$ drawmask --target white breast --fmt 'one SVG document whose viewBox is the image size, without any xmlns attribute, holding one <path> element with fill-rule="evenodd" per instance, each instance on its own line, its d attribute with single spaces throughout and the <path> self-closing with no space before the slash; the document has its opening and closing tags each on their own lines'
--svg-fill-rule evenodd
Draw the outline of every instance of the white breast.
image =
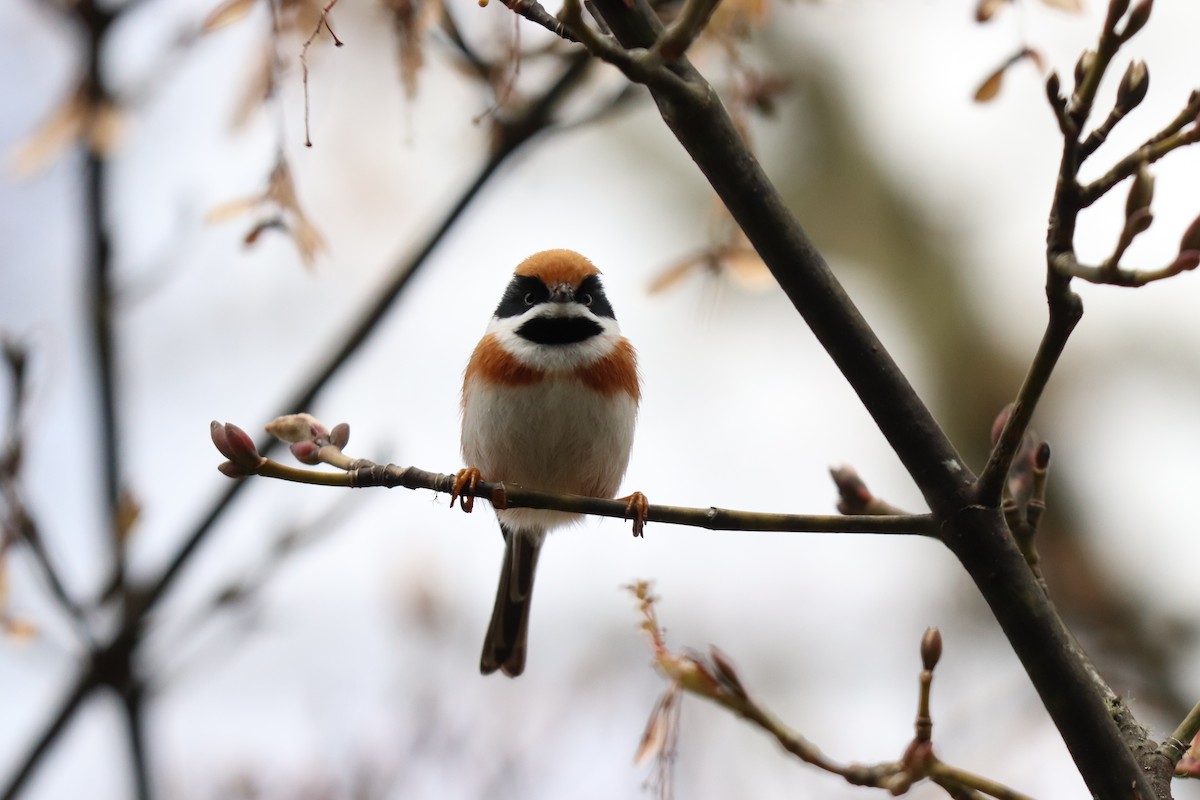
<svg viewBox="0 0 1200 800">
<path fill-rule="evenodd" d="M 612 498 L 619 486 L 628 464 L 636 415 L 636 402 L 623 391 L 607 397 L 589 388 L 573 377 L 555 376 L 530 386 L 486 386 L 474 379 L 464 386 L 462 449 L 466 463 L 479 469 L 485 479 L 516 483 L 526 488 Z M 527 509 L 515 509 L 497 512 L 507 526 L 528 531 L 542 531 L 575 521 L 578 515 Z"/>
</svg>

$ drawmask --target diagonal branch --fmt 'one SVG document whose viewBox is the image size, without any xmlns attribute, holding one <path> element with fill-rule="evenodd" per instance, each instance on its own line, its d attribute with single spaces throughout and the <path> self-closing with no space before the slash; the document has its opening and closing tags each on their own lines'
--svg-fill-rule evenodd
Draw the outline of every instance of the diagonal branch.
<svg viewBox="0 0 1200 800">
<path fill-rule="evenodd" d="M 966 568 L 1013 646 L 1093 793 L 1108 798 L 1155 795 L 1111 716 L 1102 685 L 1035 579 L 1014 542 L 998 507 L 976 505 L 970 489 L 975 479 L 890 356 L 864 320 L 745 145 L 711 87 L 682 57 L 671 66 L 695 91 L 671 92 L 648 86 L 665 122 L 699 166 L 793 303 L 860 398 L 922 492 L 941 525 L 942 538 Z M 621 0 L 596 0 L 596 6 L 623 48 L 651 48 L 662 34 L 662 26 L 645 0 L 635 0 L 630 8 Z"/>
</svg>

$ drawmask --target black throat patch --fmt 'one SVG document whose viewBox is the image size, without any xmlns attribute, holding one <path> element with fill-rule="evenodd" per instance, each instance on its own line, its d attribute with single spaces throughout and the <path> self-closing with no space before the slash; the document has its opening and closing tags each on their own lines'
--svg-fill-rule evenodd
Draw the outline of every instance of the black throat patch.
<svg viewBox="0 0 1200 800">
<path fill-rule="evenodd" d="M 536 317 L 524 323 L 515 332 L 523 338 L 534 343 L 548 345 L 564 345 L 578 343 L 603 333 L 603 329 L 596 321 L 580 316 L 568 316 L 564 317 Z"/>
</svg>

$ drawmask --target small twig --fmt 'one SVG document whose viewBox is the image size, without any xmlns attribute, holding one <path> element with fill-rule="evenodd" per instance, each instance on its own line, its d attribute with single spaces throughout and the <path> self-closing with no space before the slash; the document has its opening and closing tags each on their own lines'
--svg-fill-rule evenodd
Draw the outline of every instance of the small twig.
<svg viewBox="0 0 1200 800">
<path fill-rule="evenodd" d="M 1062 253 L 1055 259 L 1054 266 L 1061 274 L 1081 279 L 1094 284 L 1136 288 L 1158 281 L 1167 279 L 1196 268 L 1197 264 L 1195 258 L 1180 257 L 1170 264 L 1156 269 L 1140 269 L 1114 268 L 1111 264 L 1087 265 L 1080 263 L 1074 253 Z"/>
<path fill-rule="evenodd" d="M 652 48 L 667 62 L 674 61 L 686 53 L 695 41 L 703 32 L 720 0 L 686 0 L 680 15 Z"/>
<path fill-rule="evenodd" d="M 305 147 L 312 147 L 310 131 L 309 73 L 308 69 L 307 54 L 310 47 L 323 28 L 328 31 L 333 40 L 336 47 L 342 47 L 344 43 L 337 37 L 330 24 L 328 18 L 329 13 L 338 0 L 329 0 L 322 10 L 318 21 L 312 32 L 303 43 L 299 57 L 302 68 L 302 77 L 304 109 Z"/>
<path fill-rule="evenodd" d="M 89 644 L 92 640 L 92 634 L 81 607 L 68 593 L 59 571 L 46 549 L 36 521 L 29 512 L 22 489 L 20 477 L 24 448 L 24 431 L 22 420 L 28 400 L 27 371 L 28 352 L 21 343 L 5 338 L 0 343 L 10 383 L 8 416 L 2 451 L 0 455 L 0 497 L 3 501 L 0 531 L 4 540 L 25 543 L 41 571 L 52 596 L 68 615 L 82 642 Z"/>
<path fill-rule="evenodd" d="M 1072 332 L 1082 316 L 1082 305 L 1077 296 L 1071 293 L 1067 303 L 1051 304 L 1048 324 L 1025 379 L 985 467 L 976 482 L 973 490 L 978 501 L 990 505 L 999 505 L 1007 477 L 1038 403 Z"/>
<path fill-rule="evenodd" d="M 597 33 L 583 20 L 581 0 L 565 0 L 560 16 L 562 26 L 593 55 L 621 70 L 629 80 L 673 94 L 688 94 L 702 91 L 665 65 L 664 56 L 656 48 L 646 49 L 626 49 L 611 39 Z"/>
<path fill-rule="evenodd" d="M 986 795 L 1002 800 L 1033 800 L 1029 796 L 1014 790 L 1000 783 L 939 761 L 931 770 L 929 779 L 953 794 L 957 790 L 965 789 L 973 794 Z"/>
<path fill-rule="evenodd" d="M 1167 758 L 1172 766 L 1177 765 L 1189 749 L 1190 745 L 1200 732 L 1200 703 L 1197 703 L 1170 736 L 1160 745 L 1159 752 Z"/>
<path fill-rule="evenodd" d="M 752 697 L 728 656 L 715 647 L 711 647 L 707 656 L 691 651 L 672 651 L 667 645 L 655 608 L 656 599 L 648 582 L 642 581 L 629 587 L 639 602 L 639 610 L 643 617 L 641 628 L 649 635 L 656 665 L 670 683 L 651 716 L 639 750 L 639 761 L 653 754 L 661 758 L 670 757 L 663 744 L 672 739 L 671 723 L 677 724 L 677 717 L 668 719 L 662 710 L 669 705 L 677 711 L 679 693 L 686 692 L 710 700 L 754 724 L 773 738 L 788 752 L 818 769 L 843 778 L 852 785 L 882 788 L 894 796 L 905 794 L 917 781 L 932 779 L 944 786 L 983 792 L 1005 800 L 1029 800 L 1025 796 L 1001 784 L 943 764 L 933 752 L 930 695 L 933 671 L 942 653 L 942 637 L 936 628 L 930 628 L 923 635 L 920 649 L 923 667 L 920 677 L 919 699 L 914 736 L 900 760 L 872 764 L 842 763 L 827 756 L 812 742 L 786 725 Z"/>
<path fill-rule="evenodd" d="M 505 6 L 518 15 L 544 28 L 560 38 L 573 43 L 581 43 L 578 35 L 567 27 L 563 22 L 550 13 L 536 0 L 503 0 Z"/>
<path fill-rule="evenodd" d="M 1140 147 L 1120 160 L 1104 175 L 1080 188 L 1079 201 L 1081 209 L 1091 205 L 1122 181 L 1134 174 L 1144 164 L 1152 164 L 1174 151 L 1200 141 L 1200 123 L 1196 120 L 1200 112 L 1200 92 L 1194 92 L 1188 106 L 1180 116 L 1190 115 L 1178 128 L 1172 129 L 1179 121 L 1179 117 Z M 1180 129 L 1190 121 L 1194 127 L 1185 131 Z"/>
<path fill-rule="evenodd" d="M 19 766 L 0 790 L 0 800 L 15 800 L 43 757 L 96 686 L 96 682 L 93 671 L 85 669 L 76 679 L 43 731 L 39 735 L 22 758 L 17 762 Z"/>
<path fill-rule="evenodd" d="M 1087 59 L 1087 65 L 1078 76 L 1079 80 L 1072 95 L 1068 112 L 1076 130 L 1082 130 L 1091 113 L 1096 94 L 1105 72 L 1123 42 L 1116 30 L 1116 26 L 1129 4 L 1128 0 L 1111 0 L 1096 50 L 1090 54 L 1091 58 Z"/>
</svg>

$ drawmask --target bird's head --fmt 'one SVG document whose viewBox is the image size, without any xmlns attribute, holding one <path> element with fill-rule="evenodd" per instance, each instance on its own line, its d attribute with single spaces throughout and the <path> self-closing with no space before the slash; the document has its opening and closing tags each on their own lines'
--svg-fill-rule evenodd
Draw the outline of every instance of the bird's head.
<svg viewBox="0 0 1200 800">
<path fill-rule="evenodd" d="M 527 366 L 549 371 L 574 369 L 608 355 L 620 339 L 620 331 L 612 307 L 605 294 L 598 269 L 585 257 L 571 250 L 557 249 L 540 252 L 527 258 L 518 266 L 494 314 L 488 331 L 496 335 L 502 346 Z"/>
</svg>

